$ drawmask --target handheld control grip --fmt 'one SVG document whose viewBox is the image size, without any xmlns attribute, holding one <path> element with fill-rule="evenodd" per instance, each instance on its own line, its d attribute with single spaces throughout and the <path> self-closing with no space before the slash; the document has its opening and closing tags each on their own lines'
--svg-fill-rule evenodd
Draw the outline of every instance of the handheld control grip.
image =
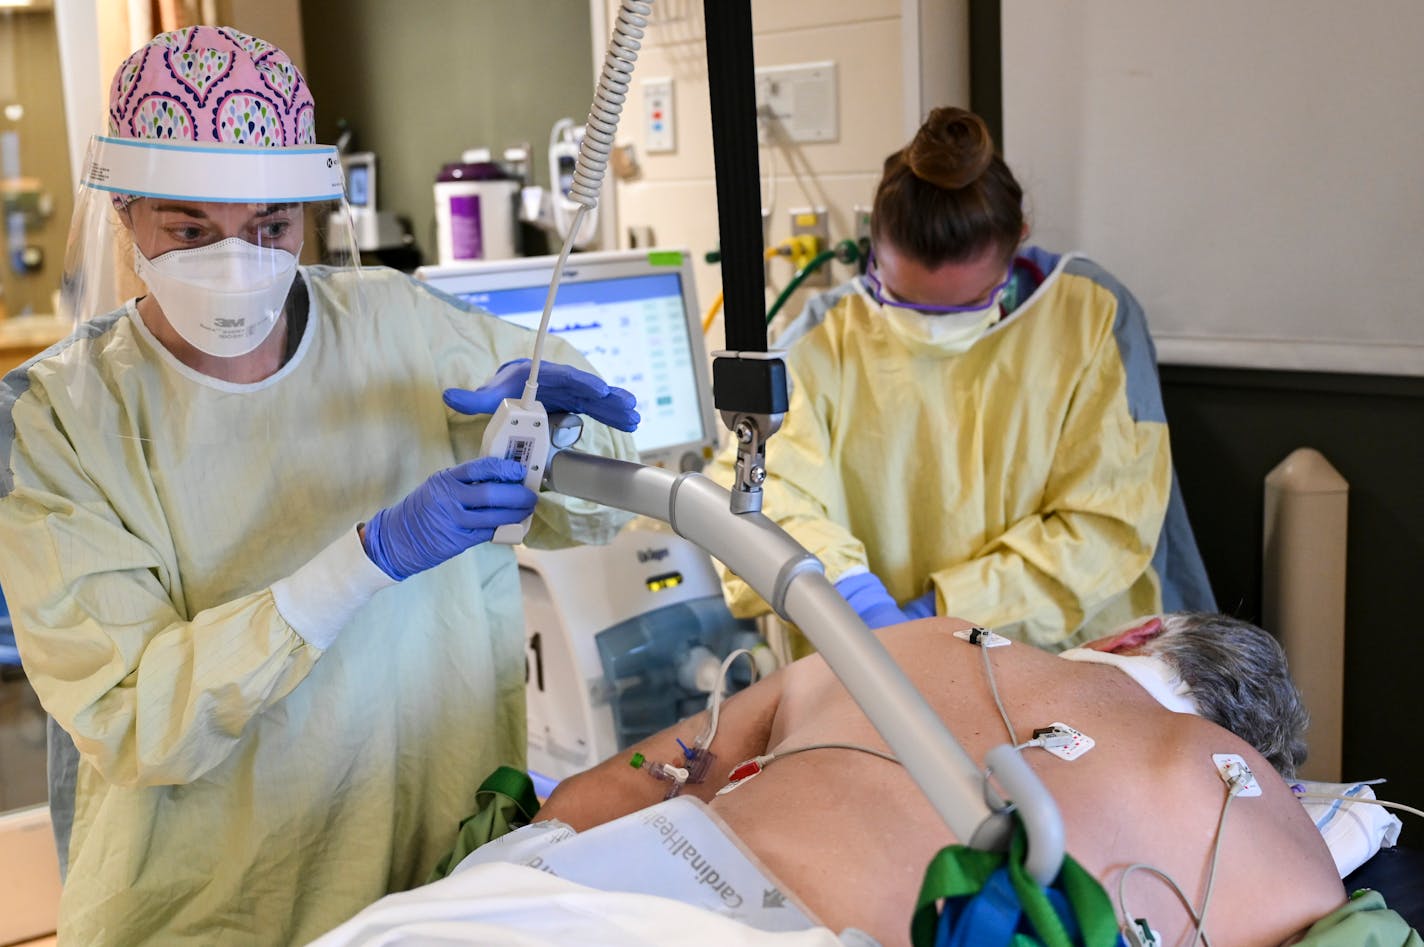
<svg viewBox="0 0 1424 947">
<path fill-rule="evenodd" d="M 518 399 L 505 398 L 488 424 L 482 441 L 481 454 L 516 461 L 525 468 L 524 486 L 538 493 L 545 471 L 545 466 L 550 455 L 550 427 L 544 406 L 535 400 L 528 407 Z M 519 522 L 498 527 L 491 541 L 498 544 L 514 545 L 520 543 L 528 533 L 532 520 L 532 515 Z"/>
</svg>

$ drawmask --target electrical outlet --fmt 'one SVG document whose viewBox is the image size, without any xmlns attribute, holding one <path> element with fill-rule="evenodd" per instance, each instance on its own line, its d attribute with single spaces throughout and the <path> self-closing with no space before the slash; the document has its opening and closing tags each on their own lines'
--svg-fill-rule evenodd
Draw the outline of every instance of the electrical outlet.
<svg viewBox="0 0 1424 947">
<path fill-rule="evenodd" d="M 871 246 L 872 224 L 872 209 L 864 205 L 853 205 L 853 214 L 855 241 L 858 255 L 855 265 L 857 272 L 862 275 L 866 272 L 868 265 L 868 259 Z"/>
<path fill-rule="evenodd" d="M 802 208 L 790 209 L 791 236 L 807 235 L 817 239 L 816 253 L 830 248 L 829 222 L 828 210 L 824 207 Z M 832 261 L 828 260 L 802 282 L 802 286 L 823 288 L 832 286 Z M 803 264 L 798 261 L 798 268 Z"/>
<path fill-rule="evenodd" d="M 871 240 L 871 208 L 863 205 L 854 205 L 853 210 L 855 240 L 858 242 Z"/>
</svg>

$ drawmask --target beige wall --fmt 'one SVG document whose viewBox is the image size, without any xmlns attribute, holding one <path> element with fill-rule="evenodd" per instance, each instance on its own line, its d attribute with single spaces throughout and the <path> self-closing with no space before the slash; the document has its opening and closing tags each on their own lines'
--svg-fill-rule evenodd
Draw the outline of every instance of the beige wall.
<svg viewBox="0 0 1424 947">
<path fill-rule="evenodd" d="M 306 67 L 300 6 L 297 0 L 217 0 L 216 7 L 219 25 L 227 25 L 270 42 L 287 53 L 299 70 L 305 71 Z"/>
<path fill-rule="evenodd" d="M 299 0 L 188 0 L 176 5 L 174 15 L 186 22 L 205 22 L 211 25 L 230 26 L 272 42 L 288 54 L 301 69 L 305 65 Z M 75 16 L 81 19 L 92 19 L 97 27 L 98 57 L 102 99 L 106 100 L 111 77 L 125 58 L 159 31 L 162 23 L 155 21 L 146 5 L 135 7 L 127 0 L 63 0 L 66 6 L 75 10 Z"/>
<path fill-rule="evenodd" d="M 788 144 L 760 149 L 764 204 L 771 208 L 767 238 L 771 245 L 790 235 L 790 209 L 821 204 L 829 210 L 832 242 L 854 237 L 853 207 L 870 204 L 885 156 L 906 142 L 908 114 L 923 114 L 922 99 L 942 105 L 951 87 L 967 99 L 967 86 L 956 77 L 967 72 L 967 63 L 948 68 L 945 61 L 959 58 L 953 43 L 967 37 L 967 16 L 940 25 L 943 36 L 926 37 L 920 15 L 921 4 L 892 0 L 753 1 L 754 56 L 758 68 L 831 60 L 837 65 L 839 139 L 833 142 Z M 713 156 L 701 0 L 658 0 L 638 62 L 618 138 L 635 146 L 641 174 L 635 179 L 618 182 L 614 196 L 619 246 L 629 246 L 629 228 L 650 227 L 656 245 L 688 247 L 697 261 L 698 294 L 705 310 L 720 290 L 720 270 L 702 259 L 718 242 Z M 675 153 L 648 155 L 644 144 L 642 79 L 668 76 L 674 77 Z M 779 258 L 768 266 L 768 303 L 793 275 L 790 262 Z M 721 347 L 721 316 L 708 334 L 709 348 Z M 840 283 L 853 274 L 850 267 L 834 262 L 833 282 Z M 794 316 L 808 292 L 803 289 L 785 308 Z M 904 90 L 911 77 L 922 77 L 918 89 Z M 926 0 L 932 5 L 959 7 L 944 0 Z M 618 4 L 608 3 L 611 18 Z M 916 62 L 924 46 L 924 64 Z"/>
<path fill-rule="evenodd" d="M 11 315 L 26 313 L 45 315 L 53 313 L 52 296 L 59 287 L 69 220 L 72 212 L 72 195 L 60 76 L 59 52 L 53 14 L 49 11 L 0 11 L 0 107 L 19 105 L 24 111 L 17 119 L 0 112 L 0 131 L 17 133 L 19 177 L 0 182 L 0 188 L 23 207 L 33 208 L 37 193 L 50 209 L 46 219 L 33 218 L 24 238 L 27 245 L 39 246 L 45 256 L 38 272 L 19 274 L 12 269 L 0 214 L 0 248 L 6 249 L 0 261 L 0 309 Z"/>
</svg>

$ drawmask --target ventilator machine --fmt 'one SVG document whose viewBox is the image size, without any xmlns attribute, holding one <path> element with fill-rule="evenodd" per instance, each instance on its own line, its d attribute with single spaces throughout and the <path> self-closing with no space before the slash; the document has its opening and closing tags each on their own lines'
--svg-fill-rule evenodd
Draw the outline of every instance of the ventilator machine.
<svg viewBox="0 0 1424 947">
<path fill-rule="evenodd" d="M 722 599 L 718 577 L 710 559 L 698 547 L 673 534 L 629 528 L 607 546 L 578 548 L 521 558 L 520 576 L 526 614 L 529 768 L 538 788 L 541 778 L 557 780 L 589 768 L 618 751 L 707 708 L 709 695 L 719 686 L 721 661 L 736 649 L 747 648 L 760 657 L 759 672 L 768 674 L 776 665 L 753 622 L 732 618 Z M 752 682 L 746 662 L 734 664 L 725 688 L 733 692 Z"/>
<path fill-rule="evenodd" d="M 706 707 L 723 659 L 736 648 L 753 648 L 762 674 L 775 667 L 752 622 L 733 619 L 724 602 L 714 564 L 705 552 L 676 533 L 634 524 L 608 545 L 545 551 L 517 546 L 527 632 L 529 768 L 541 790 Z M 564 268 L 549 330 L 574 345 L 606 381 L 634 392 L 642 419 L 633 439 L 643 464 L 678 471 L 699 471 L 710 458 L 718 441 L 690 255 L 682 250 L 637 250 L 578 254 Z M 552 256 L 420 268 L 415 275 L 435 288 L 516 324 L 537 329 L 556 260 Z M 750 684 L 751 665 L 741 661 L 729 671 L 728 691 Z"/>
</svg>

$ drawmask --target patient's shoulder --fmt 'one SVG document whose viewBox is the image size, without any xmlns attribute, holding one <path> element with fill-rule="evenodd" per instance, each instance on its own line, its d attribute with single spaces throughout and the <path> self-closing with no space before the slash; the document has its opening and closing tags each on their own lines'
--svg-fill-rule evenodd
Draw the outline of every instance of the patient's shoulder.
<svg viewBox="0 0 1424 947">
<path fill-rule="evenodd" d="M 938 616 L 887 627 L 878 631 L 878 636 L 900 665 L 912 676 L 933 671 L 937 674 L 964 666 L 978 667 L 983 661 L 980 649 L 959 634 L 978 627 L 975 623 L 959 617 Z M 995 667 L 1018 668 L 1024 666 L 1050 668 L 1059 668 L 1055 654 L 1027 643 L 1012 641 L 990 648 Z"/>
<path fill-rule="evenodd" d="M 969 653 L 966 643 L 954 637 L 954 632 L 975 627 L 972 623 L 958 618 L 936 617 L 886 627 L 872 632 L 900 666 L 908 671 L 922 666 L 926 661 L 939 666 L 955 651 L 962 647 Z M 805 682 L 829 680 L 834 677 L 820 652 L 792 662 L 784 670 L 789 678 L 798 678 Z"/>
<path fill-rule="evenodd" d="M 978 627 L 975 623 L 961 618 L 946 616 L 934 617 L 912 621 L 879 629 L 876 633 L 882 642 L 898 659 L 902 657 L 909 658 L 930 654 L 941 656 L 948 650 L 963 650 L 968 654 L 971 647 L 967 640 L 956 637 L 956 633 L 970 630 Z M 1033 647 L 1025 645 L 1025 649 Z"/>
</svg>

